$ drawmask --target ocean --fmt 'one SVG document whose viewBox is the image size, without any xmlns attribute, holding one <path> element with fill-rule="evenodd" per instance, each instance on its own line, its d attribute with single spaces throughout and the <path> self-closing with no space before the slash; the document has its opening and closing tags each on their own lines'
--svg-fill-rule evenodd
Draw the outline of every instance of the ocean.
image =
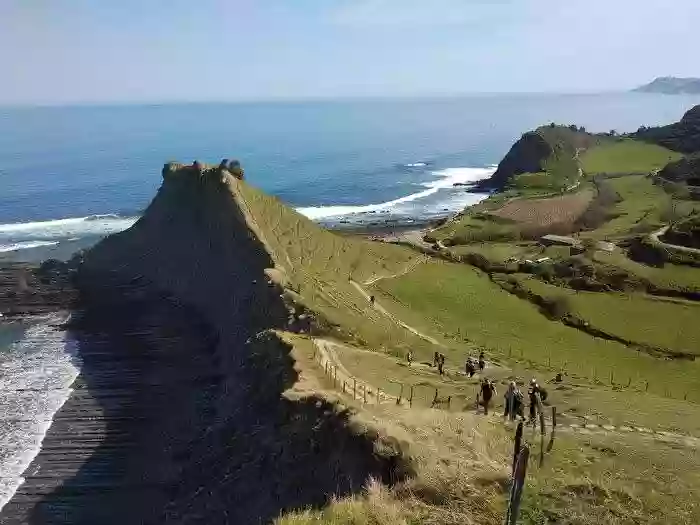
<svg viewBox="0 0 700 525">
<path fill-rule="evenodd" d="M 582 125 L 593 131 L 632 131 L 641 125 L 656 125 L 678 120 L 700 97 L 622 93 L 597 95 L 487 95 L 456 98 L 409 100 L 360 100 L 223 104 L 190 104 L 21 108 L 0 108 L 0 260 L 36 260 L 57 256 L 64 257 L 106 235 L 130 227 L 159 187 L 161 166 L 168 160 L 218 162 L 224 157 L 242 161 L 248 181 L 275 195 L 309 217 L 327 225 L 418 224 L 453 213 L 485 197 L 467 191 L 471 183 L 489 176 L 515 140 L 525 131 L 550 122 Z M 58 320 L 46 317 L 26 326 L 0 324 L 0 507 L 9 499 L 38 448 L 54 414 L 65 400 L 79 368 L 63 333 L 52 327 Z"/>
<path fill-rule="evenodd" d="M 192 104 L 21 108 L 0 108 L 0 253 L 17 258 L 67 253 L 77 246 L 132 225 L 159 187 L 161 166 L 168 160 L 218 162 L 224 157 L 240 159 L 249 181 L 293 206 L 311 218 L 330 225 L 367 224 L 381 220 L 409 224 L 445 216 L 483 198 L 461 186 L 488 176 L 512 144 L 524 131 L 549 122 L 576 123 L 594 131 L 631 131 L 640 126 L 676 121 L 699 97 L 628 93 L 598 95 L 500 95 L 418 100 L 362 100 L 221 104 Z"/>
</svg>

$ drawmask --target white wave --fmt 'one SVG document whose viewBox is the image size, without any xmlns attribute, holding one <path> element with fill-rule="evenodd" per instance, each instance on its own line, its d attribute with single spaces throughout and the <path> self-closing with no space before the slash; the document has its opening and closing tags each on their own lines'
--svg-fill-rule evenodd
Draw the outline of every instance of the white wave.
<svg viewBox="0 0 700 525">
<path fill-rule="evenodd" d="M 57 316 L 47 316 L 41 323 L 28 329 L 23 339 L 0 354 L 0 509 L 9 501 L 24 480 L 22 476 L 40 450 L 42 442 L 55 414 L 70 396 L 70 386 L 78 374 L 78 369 L 74 363 L 70 341 L 66 341 L 65 333 L 55 328 L 55 324 L 67 320 Z"/>
<path fill-rule="evenodd" d="M 5 244 L 0 243 L 0 253 L 4 253 L 9 252 L 46 246 L 50 246 L 59 244 L 59 241 L 22 241 L 18 242 Z"/>
<path fill-rule="evenodd" d="M 84 217 L 59 219 L 55 220 L 23 223 L 0 224 L 0 244 L 6 245 L 29 241 L 51 241 L 93 235 L 106 235 L 129 229 L 135 222 L 138 217 L 122 217 L 115 215 L 96 215 Z"/>
<path fill-rule="evenodd" d="M 421 167 L 426 167 L 428 164 L 424 162 L 417 162 L 415 163 L 410 163 L 403 165 L 406 167 L 412 168 Z"/>
<path fill-rule="evenodd" d="M 421 184 L 428 189 L 396 199 L 382 203 L 363 205 L 349 205 L 306 207 L 297 208 L 298 212 L 313 220 L 340 217 L 357 214 L 388 211 L 398 205 L 427 197 L 436 193 L 442 189 L 452 188 L 456 184 L 468 185 L 489 177 L 494 173 L 495 168 L 476 168 L 458 167 L 432 172 L 439 179 Z"/>
</svg>

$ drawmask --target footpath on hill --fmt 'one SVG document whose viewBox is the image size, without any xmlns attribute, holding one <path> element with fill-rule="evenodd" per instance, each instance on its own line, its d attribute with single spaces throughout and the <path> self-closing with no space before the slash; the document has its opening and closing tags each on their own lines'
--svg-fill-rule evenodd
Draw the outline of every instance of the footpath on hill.
<svg viewBox="0 0 700 525">
<path fill-rule="evenodd" d="M 316 360 L 331 378 L 335 387 L 362 400 L 366 403 L 377 403 L 392 402 L 400 405 L 407 400 L 385 392 L 361 378 L 354 375 L 343 365 L 338 353 L 338 349 L 351 348 L 336 341 L 323 338 L 313 338 L 316 351 Z M 557 426 L 558 430 L 578 433 L 583 435 L 590 434 L 634 434 L 665 442 L 680 444 L 689 447 L 700 448 L 700 438 L 671 432 L 659 431 L 644 427 L 632 425 L 613 425 L 586 422 L 582 424 L 572 423 Z M 446 346 L 430 336 L 409 325 L 387 310 L 375 299 L 373 307 L 398 325 L 439 348 L 445 349 Z M 371 285 L 381 280 L 397 278 L 408 273 L 427 259 L 420 259 L 396 274 L 380 276 L 365 281 L 363 285 Z M 351 280 L 352 285 L 369 301 L 372 297 L 362 285 Z M 500 415 L 493 413 L 488 417 L 500 420 Z M 549 426 L 552 419 L 547 419 Z"/>
</svg>

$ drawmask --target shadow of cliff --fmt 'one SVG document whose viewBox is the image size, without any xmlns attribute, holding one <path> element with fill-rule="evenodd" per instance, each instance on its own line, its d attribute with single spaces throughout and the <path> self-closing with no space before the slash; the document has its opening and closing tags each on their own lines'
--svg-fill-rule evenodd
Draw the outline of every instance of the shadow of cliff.
<svg viewBox="0 0 700 525">
<path fill-rule="evenodd" d="M 127 283 L 108 283 L 102 288 L 82 293 L 80 310 L 70 328 L 82 363 L 82 372 L 73 395 L 60 412 L 45 441 L 45 446 L 36 461 L 38 475 L 27 477 L 25 494 L 29 515 L 21 522 L 39 524 L 124 524 L 173 523 L 240 524 L 269 522 L 285 510 L 324 506 L 334 494 L 340 497 L 360 491 L 370 476 L 392 483 L 408 472 L 398 452 L 377 454 L 373 438 L 351 432 L 347 415 L 320 399 L 290 400 L 281 395 L 298 380 L 287 346 L 270 334 L 255 335 L 258 328 L 239 326 L 222 340 L 195 310 L 154 290 L 152 286 L 137 279 Z"/>
</svg>

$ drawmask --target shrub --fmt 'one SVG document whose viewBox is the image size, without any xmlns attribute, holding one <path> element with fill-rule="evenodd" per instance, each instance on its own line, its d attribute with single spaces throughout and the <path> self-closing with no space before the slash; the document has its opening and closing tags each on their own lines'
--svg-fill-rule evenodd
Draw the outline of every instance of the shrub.
<svg viewBox="0 0 700 525">
<path fill-rule="evenodd" d="M 542 307 L 545 313 L 553 320 L 562 320 L 569 316 L 571 312 L 571 306 L 569 298 L 566 296 L 562 295 L 557 297 L 543 299 L 542 303 Z"/>
</svg>

